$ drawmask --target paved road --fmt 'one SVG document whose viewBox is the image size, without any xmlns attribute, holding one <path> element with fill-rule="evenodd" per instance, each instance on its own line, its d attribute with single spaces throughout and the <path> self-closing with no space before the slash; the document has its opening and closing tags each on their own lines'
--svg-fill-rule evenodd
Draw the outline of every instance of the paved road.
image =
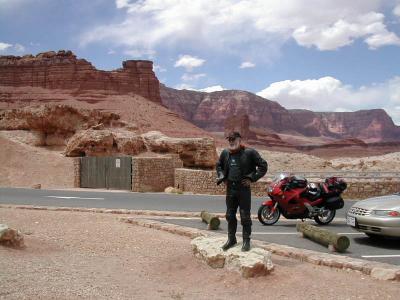
<svg viewBox="0 0 400 300">
<path fill-rule="evenodd" d="M 0 203 L 7 204 L 54 206 L 101 208 L 118 208 L 133 209 L 154 210 L 181 211 L 198 212 L 204 210 L 223 213 L 225 212 L 225 196 L 196 195 L 181 195 L 158 193 L 108 192 L 110 191 L 89 191 L 81 190 L 77 191 L 63 190 L 40 190 L 16 188 L 0 188 Z M 263 198 L 252 197 L 252 212 L 257 214 L 257 210 L 261 203 Z M 337 212 L 337 218 L 345 218 L 345 210 L 343 209 Z M 345 208 L 349 208 L 352 202 L 347 202 Z"/>
<path fill-rule="evenodd" d="M 323 227 L 335 232 L 347 235 L 350 240 L 350 246 L 347 252 L 342 255 L 399 265 L 400 265 L 400 239 L 384 239 L 376 241 L 370 239 L 363 233 L 357 231 L 346 225 L 344 220 L 336 219 L 329 225 Z M 327 248 L 309 240 L 303 238 L 296 232 L 296 220 L 286 220 L 282 219 L 272 226 L 264 226 L 257 221 L 253 221 L 253 238 L 264 241 L 317 251 L 329 253 Z M 165 218 L 160 221 L 174 224 L 203 229 L 207 228 L 206 224 L 194 219 L 170 218 Z M 225 220 L 221 220 L 220 233 L 226 233 L 227 225 Z M 241 231 L 241 227 L 239 224 L 238 229 L 239 236 Z M 309 223 L 315 225 L 317 224 L 310 220 Z"/>
<path fill-rule="evenodd" d="M 77 191 L 63 190 L 41 190 L 6 188 L 0 188 L 0 203 L 7 204 L 78 207 L 101 208 L 118 208 L 152 210 L 181 211 L 200 211 L 205 209 L 214 212 L 225 212 L 224 196 L 192 195 L 174 195 L 159 193 L 139 193 L 125 192 L 91 191 L 81 190 Z M 345 224 L 345 214 L 354 201 L 346 201 L 344 208 L 338 211 L 334 222 L 326 228 L 336 232 L 348 234 L 351 240 L 351 246 L 346 255 L 400 265 L 400 240 L 389 240 L 373 241 Z M 263 226 L 258 222 L 254 220 L 253 237 L 257 239 L 323 252 L 327 252 L 326 248 L 308 240 L 301 238 L 297 233 L 295 227 L 296 221 L 282 219 L 272 226 Z M 199 228 L 205 228 L 205 224 L 196 219 L 169 219 L 162 219 L 166 222 Z M 252 202 L 252 212 L 255 214 L 263 198 L 253 197 Z M 226 231 L 226 224 L 224 220 L 221 225 L 221 232 Z M 240 231 L 240 224 L 238 230 Z"/>
</svg>

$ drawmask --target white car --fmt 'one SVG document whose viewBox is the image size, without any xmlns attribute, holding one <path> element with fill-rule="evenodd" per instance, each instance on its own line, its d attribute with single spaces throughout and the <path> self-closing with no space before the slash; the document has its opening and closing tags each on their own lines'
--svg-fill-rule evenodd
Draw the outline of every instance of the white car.
<svg viewBox="0 0 400 300">
<path fill-rule="evenodd" d="M 371 237 L 383 236 L 400 237 L 400 193 L 396 193 L 396 194 L 385 196 L 371 198 L 357 202 L 351 207 L 347 213 L 347 225 L 351 226 L 357 230 L 365 233 Z"/>
</svg>

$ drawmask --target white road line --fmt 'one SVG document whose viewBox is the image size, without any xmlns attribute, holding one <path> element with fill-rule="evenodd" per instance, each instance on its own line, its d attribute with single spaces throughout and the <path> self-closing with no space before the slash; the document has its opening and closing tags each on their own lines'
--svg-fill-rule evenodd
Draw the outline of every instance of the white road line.
<svg viewBox="0 0 400 300">
<path fill-rule="evenodd" d="M 89 200 L 104 200 L 104 198 L 89 198 L 79 197 L 63 196 L 45 196 L 49 198 L 66 199 L 72 199 Z"/>
<path fill-rule="evenodd" d="M 252 232 L 252 234 L 261 235 L 296 235 L 300 233 L 296 232 Z M 348 233 L 344 232 L 346 233 L 338 233 L 336 234 L 345 235 L 364 235 L 364 233 L 353 233 L 355 232 Z"/>
<path fill-rule="evenodd" d="M 387 258 L 400 257 L 400 255 L 365 255 L 360 257 L 367 258 Z"/>
<path fill-rule="evenodd" d="M 300 233 L 296 232 L 252 232 L 253 235 L 297 235 Z"/>
</svg>

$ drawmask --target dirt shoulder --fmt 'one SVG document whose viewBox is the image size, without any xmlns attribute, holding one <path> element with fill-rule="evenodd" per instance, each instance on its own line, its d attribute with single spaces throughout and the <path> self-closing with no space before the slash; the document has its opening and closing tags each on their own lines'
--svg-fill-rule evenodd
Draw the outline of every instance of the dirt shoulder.
<svg viewBox="0 0 400 300">
<path fill-rule="evenodd" d="M 244 279 L 238 274 L 219 269 L 212 269 L 192 256 L 190 239 L 160 231 L 131 225 L 119 221 L 117 216 L 104 214 L 72 212 L 36 211 L 0 208 L 0 222 L 19 229 L 26 233 L 26 250 L 17 250 L 0 246 L 0 299 L 73 299 L 77 298 L 126 299 L 242 299 L 248 297 L 255 299 L 275 298 L 286 299 L 373 299 L 381 298 L 385 299 L 398 298 L 399 282 L 378 281 L 353 271 L 334 270 L 273 255 L 273 262 L 277 266 L 273 274 L 262 278 Z"/>
</svg>

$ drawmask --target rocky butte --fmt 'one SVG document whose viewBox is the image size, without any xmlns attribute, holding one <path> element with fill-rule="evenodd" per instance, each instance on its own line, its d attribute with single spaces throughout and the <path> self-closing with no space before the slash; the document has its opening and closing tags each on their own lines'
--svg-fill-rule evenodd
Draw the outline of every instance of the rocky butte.
<svg viewBox="0 0 400 300">
<path fill-rule="evenodd" d="M 159 88 L 159 82 L 153 71 L 153 62 L 144 60 L 128 60 L 123 62 L 123 67 L 119 69 L 111 71 L 106 71 L 98 70 L 89 62 L 84 59 L 79 59 L 70 51 L 61 50 L 57 52 L 52 51 L 41 53 L 35 56 L 31 55 L 19 56 L 0 56 L 0 85 L 7 86 L 21 87 L 26 86 L 68 90 L 71 92 L 78 93 L 90 90 L 102 90 L 110 93 L 123 94 L 134 93 L 142 96 L 156 103 L 161 103 Z"/>
</svg>

